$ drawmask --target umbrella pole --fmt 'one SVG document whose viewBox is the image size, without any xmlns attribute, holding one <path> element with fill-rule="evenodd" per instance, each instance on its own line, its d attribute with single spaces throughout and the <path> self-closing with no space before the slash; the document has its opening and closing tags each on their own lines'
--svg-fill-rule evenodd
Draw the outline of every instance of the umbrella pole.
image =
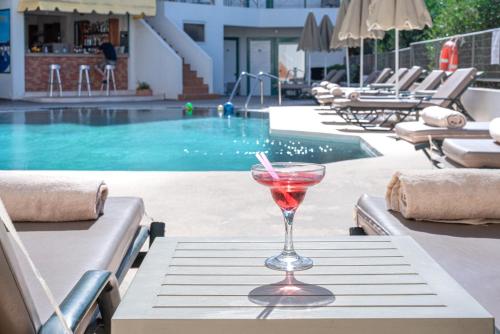
<svg viewBox="0 0 500 334">
<path fill-rule="evenodd" d="M 396 47 L 395 54 L 395 70 L 398 74 L 399 66 L 399 31 L 397 28 L 395 31 L 395 43 Z M 399 75 L 397 74 L 396 77 L 396 97 L 400 98 L 399 97 Z"/>
<path fill-rule="evenodd" d="M 379 40 L 375 39 L 375 47 L 374 45 L 375 50 L 374 55 L 375 53 L 374 60 L 374 71 L 377 71 L 378 69 L 378 41 Z"/>
<path fill-rule="evenodd" d="M 328 53 L 325 53 L 324 58 L 324 74 L 323 79 L 325 79 L 327 75 L 327 59 Z"/>
<path fill-rule="evenodd" d="M 346 58 L 346 67 L 347 83 L 347 87 L 350 87 L 351 80 L 350 75 L 350 67 L 349 52 L 349 48 L 347 47 L 345 48 Z"/>
<path fill-rule="evenodd" d="M 363 84 L 364 68 L 363 70 L 364 64 L 364 39 L 361 39 L 360 48 L 360 68 L 359 72 L 360 80 L 360 88 L 364 87 L 363 86 Z"/>
<path fill-rule="evenodd" d="M 311 84 L 311 53 L 312 52 L 308 51 L 308 67 L 307 76 L 307 80 L 309 87 Z"/>
</svg>

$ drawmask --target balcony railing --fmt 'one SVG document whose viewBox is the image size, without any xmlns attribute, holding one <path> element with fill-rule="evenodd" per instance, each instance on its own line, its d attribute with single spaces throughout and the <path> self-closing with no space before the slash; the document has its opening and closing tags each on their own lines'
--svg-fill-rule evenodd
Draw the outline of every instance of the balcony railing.
<svg viewBox="0 0 500 334">
<path fill-rule="evenodd" d="M 223 0 L 224 6 L 233 7 L 256 8 L 337 8 L 340 4 L 340 0 Z M 208 5 L 214 5 L 216 0 L 164 0 L 166 1 L 184 3 Z"/>
<path fill-rule="evenodd" d="M 183 3 L 197 4 L 206 5 L 214 5 L 215 1 L 216 0 L 165 0 L 165 1 Z"/>
<path fill-rule="evenodd" d="M 224 0 L 224 6 L 236 7 L 257 8 L 332 8 L 339 7 L 340 3 L 340 0 Z"/>
</svg>

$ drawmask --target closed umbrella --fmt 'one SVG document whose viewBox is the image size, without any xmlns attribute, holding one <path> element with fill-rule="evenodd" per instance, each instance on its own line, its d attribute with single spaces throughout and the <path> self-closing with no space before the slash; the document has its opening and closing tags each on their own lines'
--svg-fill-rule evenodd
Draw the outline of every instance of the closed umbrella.
<svg viewBox="0 0 500 334">
<path fill-rule="evenodd" d="M 368 27 L 367 21 L 369 14 L 370 0 L 351 0 L 343 21 L 342 26 L 339 33 L 339 37 L 341 40 L 346 39 L 360 39 L 360 88 L 363 84 L 364 50 L 364 39 L 382 39 L 384 36 L 384 32 L 376 29 L 369 30 Z"/>
<path fill-rule="evenodd" d="M 347 82 L 348 88 L 350 85 L 350 75 L 349 52 L 349 47 L 359 47 L 359 39 L 350 39 L 352 38 L 341 40 L 339 38 L 339 33 L 342 26 L 343 21 L 349 5 L 349 0 L 342 0 L 339 10 L 337 12 L 336 24 L 333 31 L 332 36 L 330 43 L 330 48 L 333 49 L 345 48 L 346 58 L 346 66 Z"/>
<path fill-rule="evenodd" d="M 399 68 L 399 30 L 422 30 L 427 26 L 432 27 L 432 20 L 424 0 L 371 0 L 369 11 L 368 26 L 370 30 L 380 31 L 381 30 L 386 31 L 395 29 L 396 44 L 395 59 L 395 66 L 396 72 Z M 399 95 L 399 79 L 397 76 L 396 81 L 396 94 Z"/>
<path fill-rule="evenodd" d="M 311 63 L 311 58 L 310 56 L 311 52 L 316 52 L 321 51 L 320 38 L 320 34 L 319 29 L 314 15 L 311 11 L 307 17 L 299 42 L 297 50 L 301 50 L 305 51 L 308 55 L 308 69 L 307 74 L 308 82 L 310 85 L 311 77 L 311 71 L 310 67 Z"/>
<path fill-rule="evenodd" d="M 333 24 L 328 15 L 324 15 L 322 19 L 319 27 L 320 35 L 320 45 L 321 51 L 326 53 L 324 57 L 324 76 L 325 78 L 327 73 L 327 69 L 326 62 L 328 53 L 331 51 L 330 45 L 331 37 L 332 39 L 333 28 Z"/>
</svg>

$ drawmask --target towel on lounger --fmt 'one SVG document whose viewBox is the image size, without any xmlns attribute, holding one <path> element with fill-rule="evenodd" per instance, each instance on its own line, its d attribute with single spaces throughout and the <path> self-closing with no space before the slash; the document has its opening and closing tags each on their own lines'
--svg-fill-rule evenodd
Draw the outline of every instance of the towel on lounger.
<svg viewBox="0 0 500 334">
<path fill-rule="evenodd" d="M 314 96 L 318 95 L 325 91 L 328 92 L 326 89 L 327 88 L 319 87 L 315 87 L 311 89 L 311 94 Z"/>
<path fill-rule="evenodd" d="M 500 144 L 500 118 L 496 118 L 490 122 L 489 131 L 491 136 L 496 142 Z"/>
<path fill-rule="evenodd" d="M 500 222 L 500 172 L 493 170 L 467 169 L 448 169 L 444 170 L 414 170 L 395 173 L 388 186 L 386 196 L 387 209 L 401 213 L 405 218 L 410 219 L 471 224 L 482 224 L 492 222 Z"/>
<path fill-rule="evenodd" d="M 321 87 L 326 88 L 330 82 L 328 81 L 323 81 L 318 85 Z"/>
<path fill-rule="evenodd" d="M 336 87 L 330 90 L 331 95 L 333 95 L 335 97 L 342 97 L 344 95 L 344 91 L 339 87 Z"/>
<path fill-rule="evenodd" d="M 333 83 L 329 83 L 327 86 L 327 89 L 330 90 L 334 89 L 335 88 L 339 88 L 341 87 L 337 84 Z"/>
<path fill-rule="evenodd" d="M 420 114 L 425 124 L 432 126 L 447 128 L 463 128 L 467 122 L 466 117 L 462 114 L 456 111 L 450 109 L 444 108 L 437 106 L 431 106 L 433 107 L 428 107 L 422 110 L 421 114 Z"/>
<path fill-rule="evenodd" d="M 50 176 L 46 174 L 39 174 L 19 172 L 0 172 L 0 197 L 13 221 L 29 221 L 54 222 L 88 220 L 97 219 L 102 212 L 104 204 L 108 194 L 108 189 L 104 182 L 99 180 L 88 180 L 57 176 Z"/>
<path fill-rule="evenodd" d="M 349 92 L 348 99 L 350 99 L 351 101 L 355 101 L 359 100 L 360 96 L 360 93 L 358 92 L 351 92 L 350 94 Z"/>
</svg>

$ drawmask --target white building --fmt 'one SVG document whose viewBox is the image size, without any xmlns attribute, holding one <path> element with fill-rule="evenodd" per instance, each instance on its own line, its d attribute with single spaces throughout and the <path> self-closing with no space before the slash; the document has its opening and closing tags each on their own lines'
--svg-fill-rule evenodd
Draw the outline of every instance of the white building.
<svg viewBox="0 0 500 334">
<path fill-rule="evenodd" d="M 93 54 L 103 35 L 107 35 L 118 52 L 118 61 L 116 71 L 118 90 L 134 92 L 138 81 L 148 82 L 155 94 L 169 99 L 206 97 L 225 94 L 232 88 L 240 72 L 245 71 L 256 73 L 263 71 L 284 77 L 295 69 L 300 77 L 309 66 L 320 68 L 343 62 L 342 52 L 327 54 L 315 53 L 311 55 L 311 64 L 307 64 L 307 56 L 295 50 L 308 12 L 314 12 L 318 21 L 326 14 L 335 22 L 338 0 L 187 0 L 187 2 L 159 1 L 153 11 L 154 0 L 103 0 L 97 9 L 83 0 L 68 7 L 68 3 L 61 0 L 0 0 L 0 11 L 7 12 L 10 18 L 10 68 L 0 75 L 0 98 L 19 99 L 34 96 L 46 96 L 48 89 L 49 65 L 53 63 L 60 64 L 64 95 L 76 95 L 79 67 L 83 64 L 94 65 L 102 61 L 101 56 Z M 91 66 L 92 90 L 99 90 L 102 78 Z M 271 95 L 275 90 L 270 82 L 265 82 L 265 93 Z M 244 79 L 240 93 L 245 94 L 247 83 Z M 150 16 L 133 16 L 144 12 Z"/>
</svg>

